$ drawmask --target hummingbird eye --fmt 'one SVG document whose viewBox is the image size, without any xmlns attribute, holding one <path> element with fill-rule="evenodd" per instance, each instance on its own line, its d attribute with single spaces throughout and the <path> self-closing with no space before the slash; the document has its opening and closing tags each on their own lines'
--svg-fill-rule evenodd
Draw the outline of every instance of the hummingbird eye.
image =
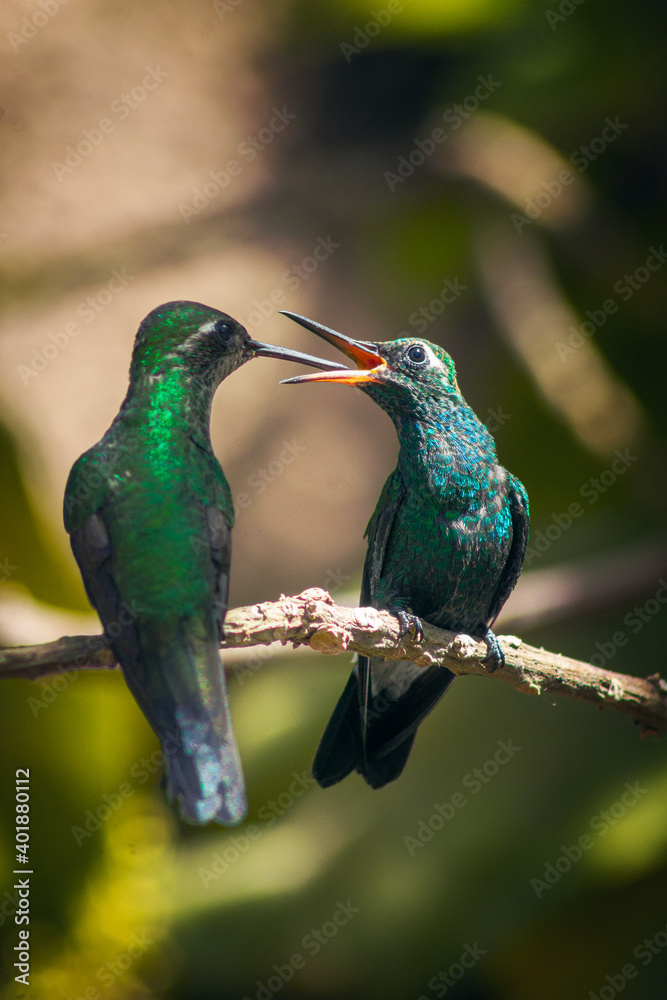
<svg viewBox="0 0 667 1000">
<path fill-rule="evenodd" d="M 415 344 L 408 349 L 407 356 L 410 361 L 416 364 L 423 364 L 427 359 L 427 354 L 425 348 L 419 344 Z"/>
<path fill-rule="evenodd" d="M 233 330 L 230 324 L 225 321 L 218 321 L 215 325 L 214 331 L 217 338 L 224 344 L 229 342 L 233 335 Z"/>
</svg>

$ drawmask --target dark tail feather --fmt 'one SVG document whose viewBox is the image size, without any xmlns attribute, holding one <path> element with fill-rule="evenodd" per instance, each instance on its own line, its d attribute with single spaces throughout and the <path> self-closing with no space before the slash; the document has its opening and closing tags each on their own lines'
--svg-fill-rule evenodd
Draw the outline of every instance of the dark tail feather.
<svg viewBox="0 0 667 1000">
<path fill-rule="evenodd" d="M 219 623 L 213 616 L 183 621 L 171 629 L 158 622 L 139 621 L 122 601 L 110 564 L 111 544 L 101 514 L 95 513 L 84 526 L 71 534 L 71 545 L 92 604 L 97 608 L 103 623 L 123 623 L 123 627 L 109 639 L 131 692 L 160 741 L 166 763 L 168 796 L 178 801 L 181 814 L 189 823 L 201 824 L 214 820 L 224 825 L 240 823 L 247 811 L 244 779 L 233 732 L 226 692 L 224 672 L 219 657 Z"/>
<path fill-rule="evenodd" d="M 362 736 L 357 677 L 353 671 L 336 706 L 323 735 L 314 759 L 312 772 L 315 779 L 324 789 L 342 780 L 352 771 L 356 769 L 363 755 Z"/>
<path fill-rule="evenodd" d="M 388 692 L 382 691 L 375 699 L 369 711 L 369 718 L 367 744 L 367 755 L 370 760 L 377 760 L 389 755 L 410 736 L 413 738 L 419 725 L 433 709 L 448 689 L 456 675 L 445 667 L 435 665 L 425 669 L 419 670 L 405 692 L 397 698 L 392 699 Z M 414 665 L 408 661 L 405 667 L 414 669 Z"/>
<path fill-rule="evenodd" d="M 370 661 L 360 656 L 356 671 L 352 674 L 328 724 L 317 751 L 312 774 L 322 787 L 327 787 L 341 780 L 356 769 L 370 786 L 377 789 L 398 778 L 404 768 L 412 748 L 418 726 L 446 692 L 455 675 L 444 667 L 434 666 L 421 671 L 411 663 L 391 663 L 387 670 L 388 686 L 374 696 L 364 694 L 375 657 Z M 402 673 L 409 682 L 399 697 L 391 696 L 391 687 Z"/>
<path fill-rule="evenodd" d="M 179 813 L 188 823 L 201 824 L 213 821 L 226 825 L 238 824 L 247 814 L 247 803 L 241 763 L 233 732 L 223 670 L 216 641 L 179 636 L 165 649 L 163 637 L 160 651 L 141 655 L 139 665 L 130 670 L 123 668 L 128 685 L 159 739 L 165 757 L 167 796 L 178 803 Z"/>
<path fill-rule="evenodd" d="M 400 776 L 406 764 L 412 748 L 416 734 L 416 730 L 406 736 L 404 740 L 386 754 L 365 759 L 358 769 L 366 782 L 374 789 L 379 789 Z"/>
</svg>

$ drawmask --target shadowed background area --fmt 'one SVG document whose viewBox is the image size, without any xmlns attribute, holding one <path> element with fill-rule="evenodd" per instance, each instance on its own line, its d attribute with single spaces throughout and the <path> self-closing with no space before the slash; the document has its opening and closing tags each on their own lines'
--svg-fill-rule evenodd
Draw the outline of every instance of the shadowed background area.
<svg viewBox="0 0 667 1000">
<path fill-rule="evenodd" d="M 501 461 L 525 483 L 531 499 L 532 531 L 524 575 L 497 625 L 535 644 L 632 675 L 663 671 L 667 612 L 665 263 L 664 7 L 659 2 L 473 0 L 263 4 L 256 0 L 14 2 L 4 9 L 1 111 L 0 314 L 0 643 L 32 643 L 96 629 L 60 520 L 64 483 L 73 461 L 105 432 L 125 393 L 132 341 L 142 317 L 164 300 L 194 299 L 231 313 L 259 339 L 333 357 L 329 349 L 277 313 L 284 307 L 366 340 L 420 335 L 443 345 L 454 357 L 463 394 L 496 438 Z M 159 746 L 117 672 L 82 672 L 36 683 L 3 681 L 0 818 L 0 956 L 6 1000 L 25 995 L 15 976 L 14 771 L 31 769 L 31 986 L 33 1000 L 218 1000 L 255 998 L 524 1000 L 623 996 L 654 1000 L 667 974 L 667 778 L 663 743 L 640 739 L 626 719 L 582 705 L 529 698 L 488 679 L 461 679 L 423 725 L 403 777 L 378 793 L 354 776 L 324 793 L 309 776 L 317 741 L 349 673 L 349 660 L 258 650 L 230 676 L 232 711 L 249 787 L 250 818 L 236 830 L 186 828 L 163 804 Z M 364 553 L 363 530 L 397 452 L 393 426 L 372 400 L 341 386 L 278 386 L 296 366 L 264 359 L 251 362 L 224 382 L 215 402 L 211 437 L 237 500 L 231 602 L 237 606 L 324 585 L 342 602 L 356 603 Z"/>
</svg>

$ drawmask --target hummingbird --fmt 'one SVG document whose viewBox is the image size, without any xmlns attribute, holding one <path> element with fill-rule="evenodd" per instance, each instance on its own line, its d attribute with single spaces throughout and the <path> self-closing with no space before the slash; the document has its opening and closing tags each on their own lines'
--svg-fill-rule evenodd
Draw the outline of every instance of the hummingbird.
<svg viewBox="0 0 667 1000">
<path fill-rule="evenodd" d="M 287 379 L 285 383 L 328 382 L 357 386 L 383 408 L 395 425 L 399 443 L 398 464 L 386 481 L 365 532 L 369 544 L 363 570 L 360 603 L 391 611 L 399 620 L 402 631 L 423 639 L 422 621 L 485 640 L 490 671 L 504 664 L 504 654 L 491 627 L 519 578 L 528 537 L 529 509 L 527 493 L 521 482 L 498 463 L 493 437 L 461 396 L 453 360 L 442 347 L 415 337 L 382 342 L 357 341 L 297 314 L 285 311 L 285 315 L 338 348 L 357 365 L 358 370 L 344 368 Z M 412 662 L 360 656 L 326 729 L 314 759 L 313 776 L 323 788 L 333 785 L 356 769 L 370 786 L 378 789 L 399 776 L 405 767 L 419 725 L 444 694 L 456 675 L 440 664 L 418 669 Z"/>
<path fill-rule="evenodd" d="M 234 735 L 219 652 L 227 608 L 234 508 L 230 488 L 212 449 L 209 424 L 213 396 L 221 381 L 251 358 L 264 357 L 293 360 L 328 370 L 340 366 L 298 352 L 254 341 L 244 327 L 227 314 L 195 302 L 179 301 L 160 305 L 142 321 L 134 343 L 127 394 L 107 433 L 77 460 L 70 473 L 64 497 L 64 521 L 88 597 L 100 616 L 107 639 L 120 665 L 128 687 L 160 741 L 166 765 L 166 796 L 176 803 L 183 819 L 193 824 L 241 822 L 247 811 L 245 784 Z"/>
</svg>

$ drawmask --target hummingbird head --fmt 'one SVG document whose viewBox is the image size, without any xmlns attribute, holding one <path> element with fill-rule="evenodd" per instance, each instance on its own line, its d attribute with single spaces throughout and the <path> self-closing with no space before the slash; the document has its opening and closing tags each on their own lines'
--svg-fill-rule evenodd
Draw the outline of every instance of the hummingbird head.
<svg viewBox="0 0 667 1000">
<path fill-rule="evenodd" d="M 444 349 L 428 341 L 416 338 L 405 338 L 384 342 L 370 342 L 354 340 L 294 313 L 283 313 L 335 346 L 356 363 L 359 370 L 340 369 L 283 380 L 286 384 L 317 381 L 351 384 L 363 390 L 391 415 L 402 415 L 422 418 L 462 400 L 456 377 L 454 362 Z"/>
<path fill-rule="evenodd" d="M 136 336 L 131 365 L 131 378 L 156 380 L 179 371 L 205 386 L 215 388 L 224 378 L 250 359 L 262 356 L 299 361 L 312 367 L 330 370 L 340 367 L 333 363 L 299 352 L 259 342 L 252 339 L 244 327 L 227 314 L 196 302 L 178 301 L 164 304 L 153 310 L 142 322 Z"/>
</svg>

